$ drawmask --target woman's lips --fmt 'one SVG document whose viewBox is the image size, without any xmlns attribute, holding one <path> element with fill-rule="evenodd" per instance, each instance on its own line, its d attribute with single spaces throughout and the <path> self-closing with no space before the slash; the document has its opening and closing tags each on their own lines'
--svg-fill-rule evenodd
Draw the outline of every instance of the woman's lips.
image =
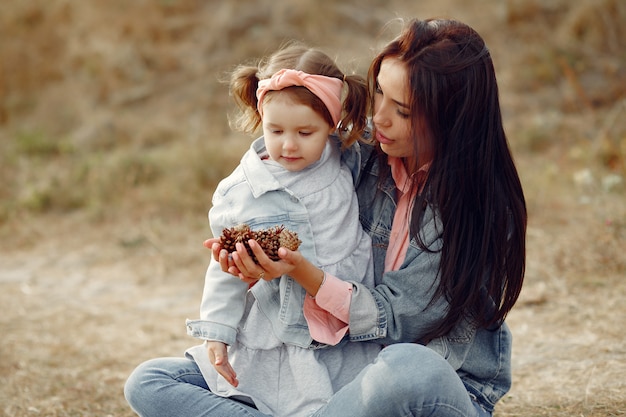
<svg viewBox="0 0 626 417">
<path fill-rule="evenodd" d="M 389 139 L 385 136 L 384 135 L 377 131 L 375 136 L 376 140 L 380 142 L 382 144 L 391 144 L 393 141 Z"/>
</svg>

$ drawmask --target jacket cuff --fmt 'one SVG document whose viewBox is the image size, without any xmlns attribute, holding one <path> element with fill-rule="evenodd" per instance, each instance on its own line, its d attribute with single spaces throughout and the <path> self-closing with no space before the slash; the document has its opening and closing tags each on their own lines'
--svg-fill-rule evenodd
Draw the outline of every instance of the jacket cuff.
<svg viewBox="0 0 626 417">
<path fill-rule="evenodd" d="M 372 340 L 386 337 L 387 333 L 387 325 L 385 311 L 382 305 L 375 298 L 370 289 L 364 285 L 355 282 L 353 286 L 352 302 L 350 306 L 350 340 L 355 341 Z"/>
<path fill-rule="evenodd" d="M 186 321 L 187 335 L 204 340 L 223 342 L 228 345 L 232 345 L 235 341 L 237 333 L 237 329 L 217 323 L 204 320 L 191 320 L 187 319 Z"/>
<path fill-rule="evenodd" d="M 325 279 L 318 291 L 315 298 L 317 305 L 327 311 L 335 317 L 348 324 L 350 317 L 350 306 L 352 295 L 352 290 L 353 286 L 351 282 L 344 281 L 330 274 L 325 274 Z"/>
</svg>

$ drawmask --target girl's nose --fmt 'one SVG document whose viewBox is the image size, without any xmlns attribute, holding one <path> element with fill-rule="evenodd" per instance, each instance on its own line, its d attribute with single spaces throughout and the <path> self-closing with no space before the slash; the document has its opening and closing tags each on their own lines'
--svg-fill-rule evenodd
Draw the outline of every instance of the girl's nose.
<svg viewBox="0 0 626 417">
<path fill-rule="evenodd" d="M 293 151 L 293 150 L 297 149 L 297 145 L 296 141 L 291 135 L 287 135 L 283 141 L 282 148 L 285 150 Z"/>
</svg>

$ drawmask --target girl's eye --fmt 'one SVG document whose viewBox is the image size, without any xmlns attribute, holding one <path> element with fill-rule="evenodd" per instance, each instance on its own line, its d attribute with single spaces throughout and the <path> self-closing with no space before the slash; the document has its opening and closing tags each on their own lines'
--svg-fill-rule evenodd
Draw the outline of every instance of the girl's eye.
<svg viewBox="0 0 626 417">
<path fill-rule="evenodd" d="M 307 137 L 305 136 L 310 136 L 312 133 L 313 132 L 305 131 L 301 131 L 298 133 L 302 136 Z"/>
<path fill-rule="evenodd" d="M 274 129 L 270 131 L 273 134 L 281 134 L 282 132 L 282 130 L 278 130 Z"/>
</svg>

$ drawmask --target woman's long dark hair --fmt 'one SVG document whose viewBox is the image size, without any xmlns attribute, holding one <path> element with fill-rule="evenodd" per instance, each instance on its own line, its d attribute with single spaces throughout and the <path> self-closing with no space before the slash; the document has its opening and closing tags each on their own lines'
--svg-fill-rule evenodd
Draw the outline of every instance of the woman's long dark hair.
<svg viewBox="0 0 626 417">
<path fill-rule="evenodd" d="M 371 90 L 375 87 L 382 60 L 389 56 L 403 61 L 409 73 L 411 123 L 415 155 L 419 156 L 425 140 L 433 156 L 424 188 L 412 205 L 410 235 L 426 251 L 419 233 L 426 205 L 430 205 L 441 215 L 443 244 L 439 271 L 439 284 L 435 297 L 446 296 L 450 307 L 444 319 L 422 339 L 428 340 L 445 334 L 466 317 L 480 327 L 498 326 L 516 302 L 521 290 L 525 268 L 525 244 L 527 213 L 522 187 L 507 141 L 502 122 L 495 71 L 489 51 L 480 35 L 467 25 L 453 20 L 411 20 L 398 38 L 388 44 L 372 63 L 368 78 Z M 416 172 L 419 166 L 409 166 L 407 172 Z M 414 158 L 416 165 L 421 158 Z"/>
</svg>

